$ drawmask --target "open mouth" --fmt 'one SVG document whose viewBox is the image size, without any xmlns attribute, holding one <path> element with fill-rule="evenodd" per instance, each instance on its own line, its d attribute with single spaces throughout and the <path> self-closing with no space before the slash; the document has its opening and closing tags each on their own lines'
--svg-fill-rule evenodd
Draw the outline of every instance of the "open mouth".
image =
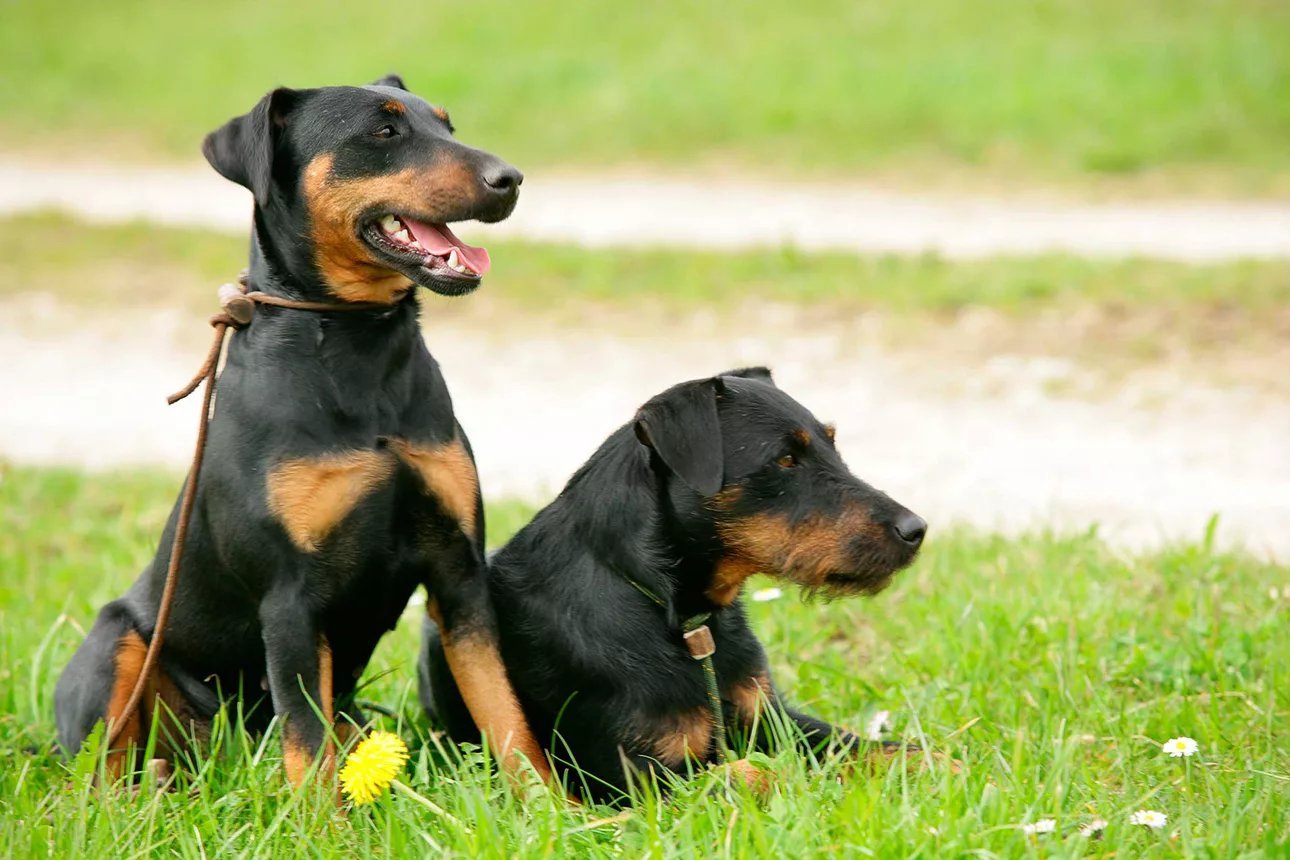
<svg viewBox="0 0 1290 860">
<path fill-rule="evenodd" d="M 370 223 L 363 233 L 367 243 L 393 262 L 417 283 L 444 295 L 461 295 L 473 290 L 491 266 L 488 250 L 464 243 L 444 224 L 433 224 L 394 214 L 386 214 Z"/>
</svg>

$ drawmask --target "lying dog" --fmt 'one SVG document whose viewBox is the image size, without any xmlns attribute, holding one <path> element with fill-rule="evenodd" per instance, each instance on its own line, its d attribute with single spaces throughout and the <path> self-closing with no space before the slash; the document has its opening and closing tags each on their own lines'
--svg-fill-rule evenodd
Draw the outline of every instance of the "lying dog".
<svg viewBox="0 0 1290 860">
<path fill-rule="evenodd" d="M 353 691 L 381 636 L 394 627 L 415 588 L 425 586 L 431 611 L 443 626 L 446 656 L 472 712 L 500 750 L 521 748 L 541 771 L 546 765 L 521 716 L 498 654 L 482 554 L 484 521 L 474 462 L 442 375 L 419 334 L 417 285 L 447 296 L 472 292 L 490 265 L 486 250 L 461 243 L 446 225 L 459 220 L 501 221 L 513 211 L 523 176 L 503 160 L 455 141 L 447 113 L 410 93 L 396 75 L 367 86 L 275 91 L 208 137 L 202 150 L 217 172 L 255 193 L 249 287 L 277 297 L 316 302 L 363 304 L 332 313 L 260 305 L 251 324 L 231 338 L 174 601 L 157 671 L 136 714 L 123 713 L 155 626 L 177 518 L 173 511 L 154 560 L 124 596 L 107 604 L 56 685 L 59 740 L 69 754 L 78 749 L 98 721 L 125 727 L 107 762 L 114 776 L 129 766 L 128 748 L 143 744 L 162 702 L 180 723 L 162 732 L 162 757 L 172 757 L 184 734 L 203 735 L 225 696 L 245 693 L 250 726 L 262 728 L 275 713 L 283 718 L 286 774 L 297 785 L 321 751 L 331 752 L 332 723 L 344 729 Z"/>
<path fill-rule="evenodd" d="M 537 737 L 550 739 L 553 756 L 584 771 L 586 794 L 595 799 L 621 799 L 633 769 L 682 771 L 693 762 L 715 762 L 724 743 L 697 656 L 705 651 L 695 619 L 707 626 L 716 649 L 711 659 L 719 689 L 721 722 L 745 732 L 758 725 L 753 744 L 763 748 L 770 742 L 763 707 L 780 710 L 812 745 L 831 739 L 855 742 L 847 732 L 786 706 L 772 683 L 765 653 L 747 622 L 739 597 L 744 581 L 763 571 L 828 594 L 875 593 L 915 557 L 927 527 L 924 520 L 851 475 L 834 447 L 833 430 L 776 387 L 765 369 L 753 368 L 677 385 L 644 404 L 632 422 L 616 431 L 571 479 L 563 492 L 490 561 L 489 583 L 500 627 L 502 657 Z M 427 625 L 419 670 L 422 703 L 460 740 L 472 739 L 475 730 L 448 668 L 442 639 Z"/>
</svg>

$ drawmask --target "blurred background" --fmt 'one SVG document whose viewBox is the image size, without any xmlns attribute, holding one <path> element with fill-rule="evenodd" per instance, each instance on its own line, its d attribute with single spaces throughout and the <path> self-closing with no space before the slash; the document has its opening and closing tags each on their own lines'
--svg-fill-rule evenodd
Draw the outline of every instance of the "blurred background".
<svg viewBox="0 0 1290 860">
<path fill-rule="evenodd" d="M 462 232 L 493 250 L 494 274 L 466 300 L 425 297 L 425 329 L 474 442 L 487 498 L 543 502 L 637 405 L 668 384 L 748 363 L 769 364 L 783 388 L 837 426 L 851 468 L 932 520 L 1006 532 L 1096 530 L 1115 546 L 1137 547 L 1205 536 L 1284 559 L 1290 541 L 1290 50 L 1290 5 L 1272 0 L 1070 0 L 895 3 L 811 0 L 790 4 L 611 4 L 487 0 L 466 4 L 68 2 L 4 4 L 0 16 L 0 243 L 0 468 L 40 487 L 50 465 L 99 471 L 180 470 L 190 457 L 196 403 L 166 408 L 163 397 L 189 378 L 207 346 L 216 285 L 235 277 L 244 260 L 250 196 L 216 176 L 197 155 L 201 137 L 277 85 L 362 84 L 395 70 L 417 94 L 450 109 L 461 139 L 500 154 L 528 174 L 513 220 Z"/>
</svg>

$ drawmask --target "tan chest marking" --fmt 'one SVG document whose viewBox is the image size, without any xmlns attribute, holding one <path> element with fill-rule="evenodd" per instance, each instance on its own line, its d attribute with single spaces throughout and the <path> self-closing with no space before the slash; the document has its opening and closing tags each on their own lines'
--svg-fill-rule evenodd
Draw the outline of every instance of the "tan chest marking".
<svg viewBox="0 0 1290 860">
<path fill-rule="evenodd" d="M 473 539 L 476 535 L 476 518 L 479 489 L 475 465 L 459 438 L 440 445 L 420 445 L 401 440 L 391 440 L 390 446 L 397 456 L 421 476 L 427 493 L 435 498 L 447 514 L 456 520 L 465 534 Z"/>
<path fill-rule="evenodd" d="M 348 452 L 316 458 L 304 458 L 285 461 L 271 469 L 267 479 L 267 493 L 270 512 L 281 522 L 293 544 L 303 552 L 315 552 L 326 538 L 365 497 L 393 474 L 395 461 L 385 452 L 370 450 Z"/>
</svg>

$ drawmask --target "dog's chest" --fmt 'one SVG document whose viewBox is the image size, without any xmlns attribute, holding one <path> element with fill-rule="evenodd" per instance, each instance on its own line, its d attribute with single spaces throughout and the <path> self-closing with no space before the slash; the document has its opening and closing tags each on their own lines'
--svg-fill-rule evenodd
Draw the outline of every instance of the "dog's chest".
<svg viewBox="0 0 1290 860">
<path fill-rule="evenodd" d="M 400 436 L 381 437 L 372 448 L 351 448 L 322 455 L 283 459 L 270 468 L 265 482 L 268 509 L 297 551 L 320 558 L 328 568 L 365 567 L 373 561 L 394 562 L 393 556 L 420 555 L 458 530 L 470 538 L 475 534 L 478 485 L 473 461 L 459 437 L 442 443 L 413 441 Z"/>
</svg>

